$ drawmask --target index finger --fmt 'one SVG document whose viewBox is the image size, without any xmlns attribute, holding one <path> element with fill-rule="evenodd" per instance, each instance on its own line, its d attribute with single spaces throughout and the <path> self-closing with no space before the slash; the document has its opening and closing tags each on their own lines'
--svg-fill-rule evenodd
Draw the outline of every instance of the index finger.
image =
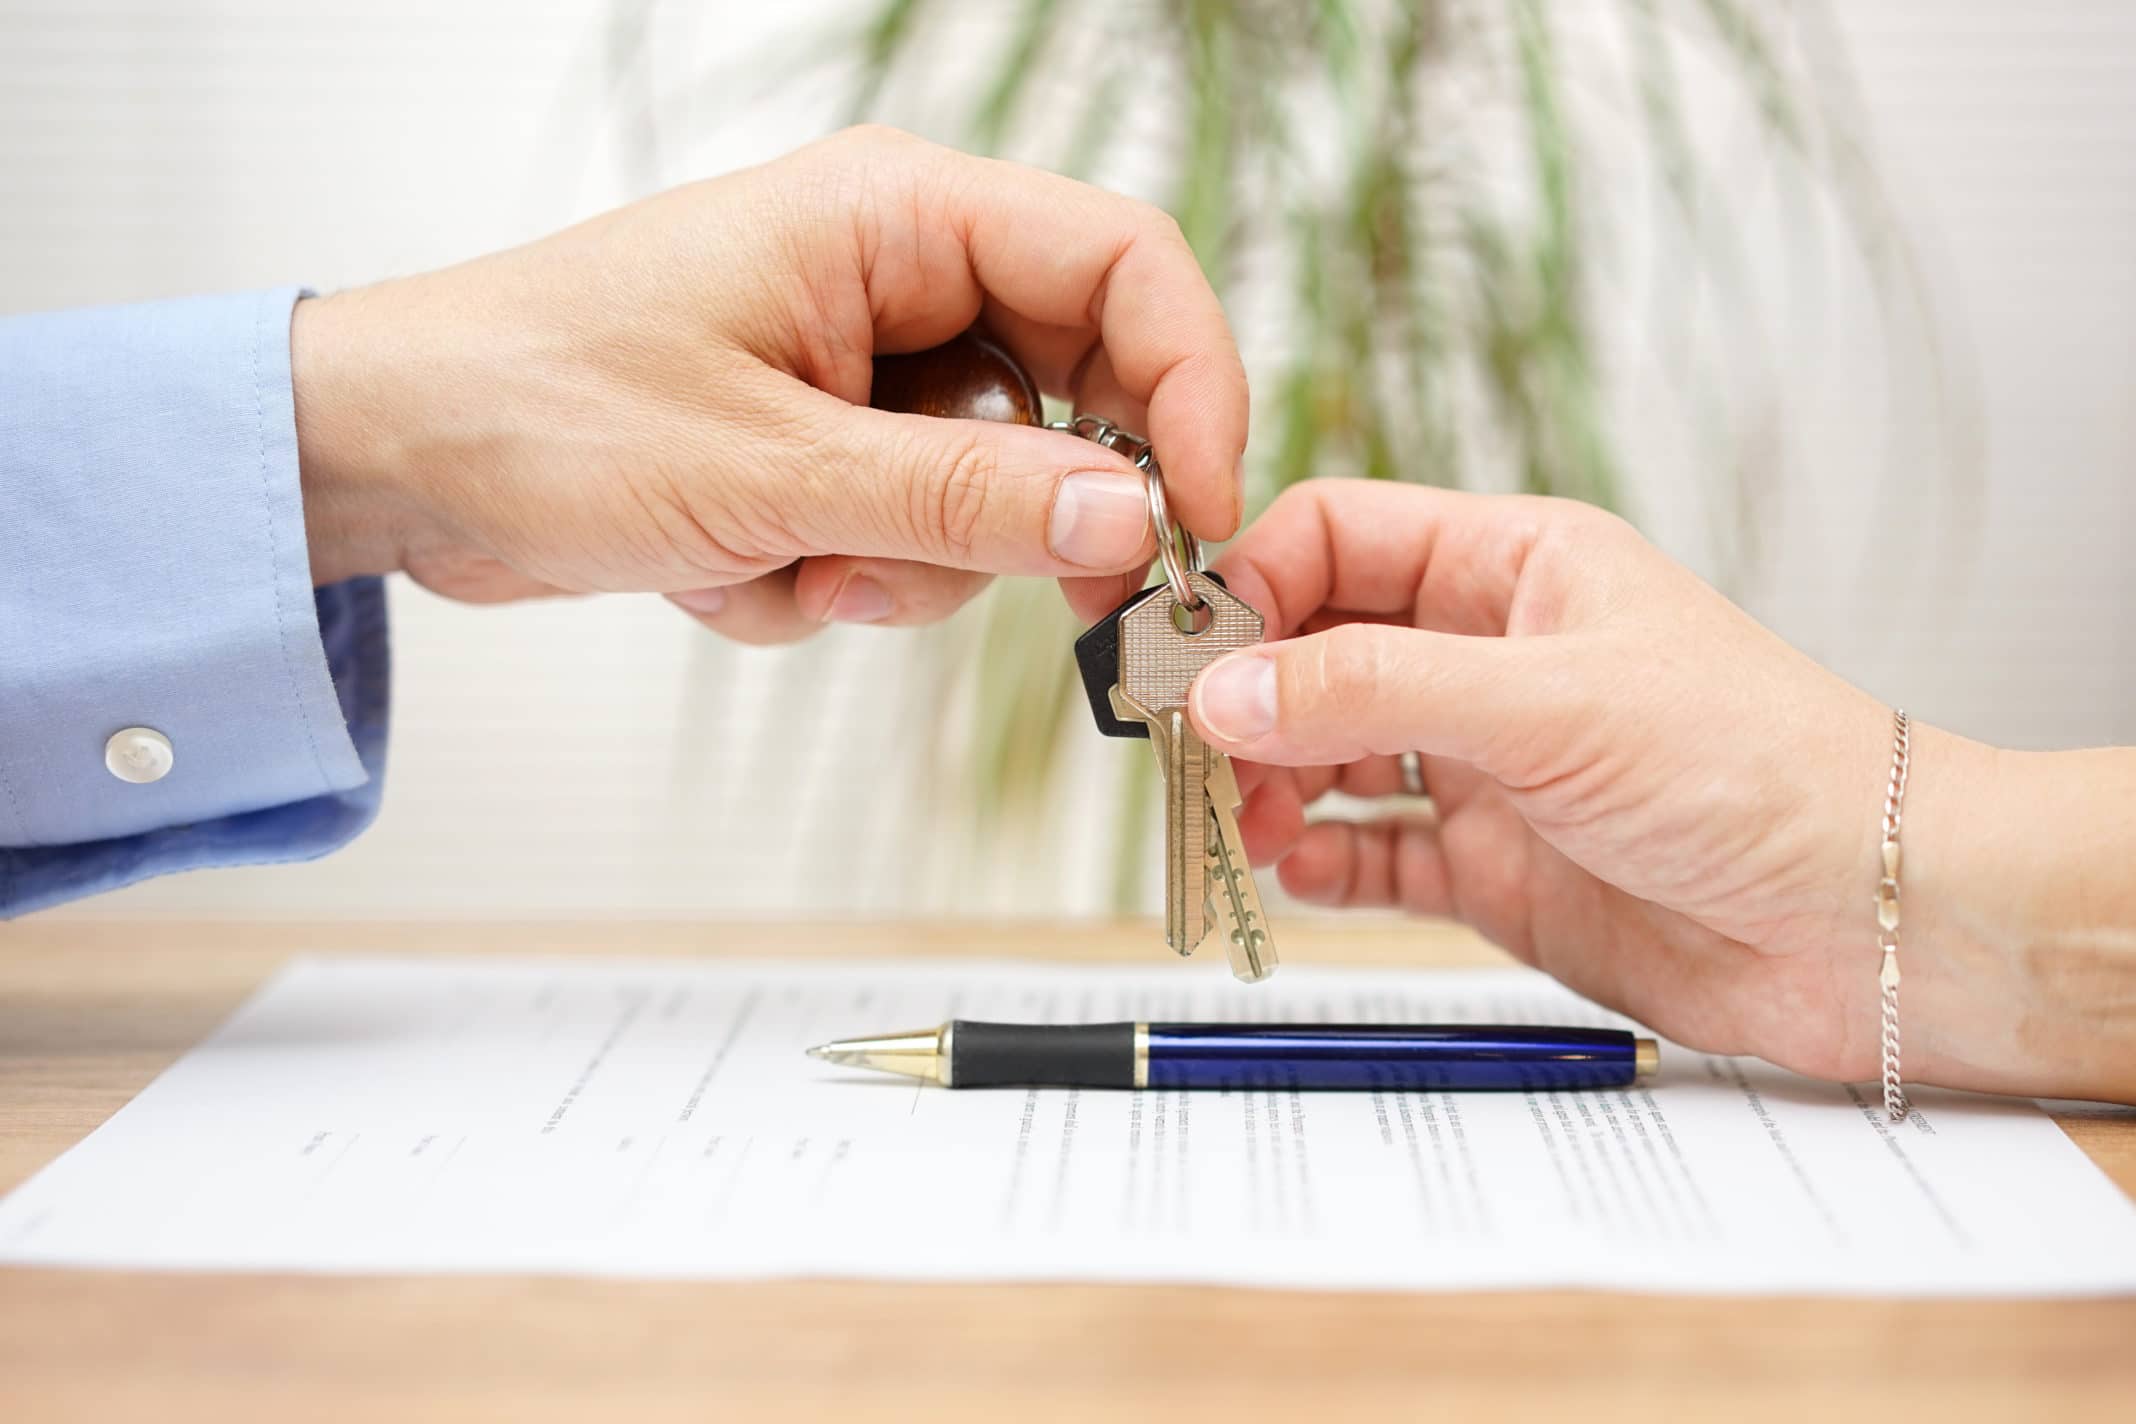
<svg viewBox="0 0 2136 1424">
<path fill-rule="evenodd" d="M 983 303 L 996 314 L 997 334 L 1031 364 L 1042 387 L 1060 393 L 1101 348 L 1120 389 L 1148 408 L 1148 435 L 1162 467 L 1172 507 L 1189 529 L 1208 539 L 1229 537 L 1241 516 L 1240 466 L 1247 438 L 1248 394 L 1244 369 L 1220 303 L 1175 222 L 1156 207 L 1034 168 L 971 156 L 899 136 L 893 141 L 912 145 L 917 162 L 871 167 L 877 199 L 862 265 L 879 349 L 914 349 L 948 339 L 976 316 Z"/>
<path fill-rule="evenodd" d="M 1438 632 L 1490 636 L 1508 632 L 1521 573 L 1555 502 L 1503 495 L 1485 495 L 1376 480 L 1314 479 L 1288 489 L 1217 561 L 1233 592 L 1266 614 L 1270 639 L 1294 636 L 1329 609 L 1349 616 L 1340 621 L 1397 621 Z"/>
</svg>

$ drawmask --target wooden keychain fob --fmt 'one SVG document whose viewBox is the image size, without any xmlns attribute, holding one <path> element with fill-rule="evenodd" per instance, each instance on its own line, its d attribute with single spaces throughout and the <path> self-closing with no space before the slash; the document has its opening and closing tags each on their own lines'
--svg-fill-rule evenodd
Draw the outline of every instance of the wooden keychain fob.
<svg viewBox="0 0 2136 1424">
<path fill-rule="evenodd" d="M 919 352 L 875 357 L 870 404 L 877 409 L 955 419 L 973 419 L 1034 426 L 1042 422 L 1042 401 L 1030 374 L 1013 355 L 980 328 L 974 327 L 941 345 Z"/>
</svg>

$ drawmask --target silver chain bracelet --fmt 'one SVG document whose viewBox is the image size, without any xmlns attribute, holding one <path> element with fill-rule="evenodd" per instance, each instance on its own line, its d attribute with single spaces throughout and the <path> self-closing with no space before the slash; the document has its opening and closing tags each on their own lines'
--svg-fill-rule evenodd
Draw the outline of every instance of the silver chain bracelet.
<svg viewBox="0 0 2136 1424">
<path fill-rule="evenodd" d="M 1895 710 L 1893 758 L 1883 812 L 1881 852 L 1882 872 L 1876 896 L 1880 967 L 1882 1080 L 1885 1108 L 1892 1122 L 1905 1119 L 1909 1111 L 1901 1074 L 1899 1015 L 1900 971 L 1898 961 L 1900 914 L 1900 837 L 1904 798 L 1910 766 L 1910 725 L 1905 710 Z"/>
</svg>

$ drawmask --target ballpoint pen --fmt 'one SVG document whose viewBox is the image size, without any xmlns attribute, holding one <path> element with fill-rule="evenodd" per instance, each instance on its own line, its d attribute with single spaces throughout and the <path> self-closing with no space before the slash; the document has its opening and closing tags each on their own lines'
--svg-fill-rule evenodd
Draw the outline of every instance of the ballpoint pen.
<svg viewBox="0 0 2136 1424">
<path fill-rule="evenodd" d="M 1657 1043 L 1621 1030 L 1500 1025 L 1280 1024 L 1127 1022 L 1081 1025 L 1027 1025 L 955 1020 L 934 1029 L 827 1043 L 807 1052 L 835 1064 L 885 1071 L 955 1088 L 1044 1086 L 1209 1089 L 1228 1088 L 1518 1090 L 1628 1087 L 1651 1076 L 1659 1064 Z"/>
</svg>

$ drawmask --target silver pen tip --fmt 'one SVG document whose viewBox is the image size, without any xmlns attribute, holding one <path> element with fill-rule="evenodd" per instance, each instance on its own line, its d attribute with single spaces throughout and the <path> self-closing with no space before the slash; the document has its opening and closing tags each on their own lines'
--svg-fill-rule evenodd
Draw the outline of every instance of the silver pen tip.
<svg viewBox="0 0 2136 1424">
<path fill-rule="evenodd" d="M 819 1060 L 844 1067 L 863 1068 L 941 1082 L 946 1068 L 942 1051 L 943 1030 L 927 1031 L 870 1038 L 837 1040 L 806 1049 L 807 1054 Z"/>
</svg>

